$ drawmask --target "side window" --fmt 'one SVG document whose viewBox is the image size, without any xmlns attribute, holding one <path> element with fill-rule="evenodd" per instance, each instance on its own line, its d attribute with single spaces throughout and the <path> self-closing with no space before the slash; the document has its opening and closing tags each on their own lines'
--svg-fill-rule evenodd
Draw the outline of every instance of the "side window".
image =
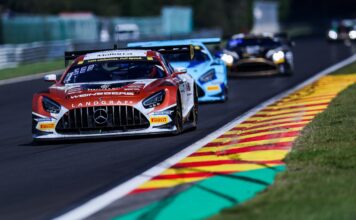
<svg viewBox="0 0 356 220">
<path fill-rule="evenodd" d="M 174 69 L 170 64 L 169 62 L 168 64 L 168 68 L 170 69 L 171 73 L 174 73 Z"/>
<path fill-rule="evenodd" d="M 169 63 L 169 61 L 168 63 L 162 55 L 160 57 L 163 63 L 167 68 L 168 73 L 171 74 L 175 71 L 174 70 L 172 67 Z"/>
</svg>

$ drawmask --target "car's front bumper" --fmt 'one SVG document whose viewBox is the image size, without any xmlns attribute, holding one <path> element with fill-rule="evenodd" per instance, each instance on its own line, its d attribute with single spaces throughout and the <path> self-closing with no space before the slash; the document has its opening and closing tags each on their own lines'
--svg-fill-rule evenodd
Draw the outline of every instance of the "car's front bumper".
<svg viewBox="0 0 356 220">
<path fill-rule="evenodd" d="M 175 127 L 172 129 L 148 129 L 136 131 L 116 132 L 97 133 L 91 134 L 61 134 L 55 133 L 43 134 L 39 135 L 35 134 L 32 135 L 34 141 L 45 141 L 66 140 L 71 140 L 90 139 L 109 138 L 120 137 L 141 136 L 151 135 L 162 134 L 171 134 L 175 132 L 176 128 Z"/>
<path fill-rule="evenodd" d="M 198 92 L 198 101 L 201 102 L 213 102 L 222 101 L 226 99 L 226 88 L 225 83 L 221 82 L 210 82 L 212 83 L 207 83 L 203 85 L 198 85 L 198 90 L 201 92 Z"/>
<path fill-rule="evenodd" d="M 266 76 L 273 75 L 285 72 L 286 72 L 290 69 L 288 62 L 284 62 L 279 64 L 277 64 L 267 59 L 263 58 L 248 58 L 246 59 L 242 59 L 236 62 L 230 69 L 229 75 L 234 76 Z"/>
<path fill-rule="evenodd" d="M 33 113 L 32 120 L 32 131 L 34 140 L 48 140 L 71 139 L 84 139 L 104 137 L 132 136 L 137 135 L 146 135 L 162 133 L 174 133 L 176 130 L 173 120 L 174 116 L 174 106 L 158 112 L 152 112 L 146 115 L 139 113 L 136 109 L 123 106 L 100 106 L 98 107 L 80 108 L 69 110 L 62 110 L 59 114 L 48 117 Z M 109 116 L 106 124 L 96 124 L 93 113 L 95 109 L 106 109 L 113 109 L 107 112 Z M 124 111 L 124 109 L 128 109 L 130 111 Z"/>
</svg>

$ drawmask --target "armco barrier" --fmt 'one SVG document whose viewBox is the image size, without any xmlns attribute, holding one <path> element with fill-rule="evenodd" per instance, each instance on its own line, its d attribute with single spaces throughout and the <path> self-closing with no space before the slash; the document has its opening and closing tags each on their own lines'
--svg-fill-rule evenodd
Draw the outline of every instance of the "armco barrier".
<svg viewBox="0 0 356 220">
<path fill-rule="evenodd" d="M 0 45 L 0 69 L 15 67 L 19 64 L 25 63 L 29 63 L 47 60 L 59 59 L 63 57 L 64 51 L 73 50 L 103 49 L 112 48 L 115 43 L 120 47 L 125 47 L 127 43 L 126 41 L 116 42 L 80 41 L 74 41 L 66 40 L 64 41 L 40 42 L 29 43 L 25 44 L 14 44 Z M 158 40 L 177 39 L 190 38 L 213 37 L 220 37 L 222 32 L 218 29 L 211 29 L 209 30 L 203 30 L 195 32 L 188 34 L 184 34 L 172 36 L 162 36 L 148 37 L 142 38 L 139 40 Z"/>
</svg>

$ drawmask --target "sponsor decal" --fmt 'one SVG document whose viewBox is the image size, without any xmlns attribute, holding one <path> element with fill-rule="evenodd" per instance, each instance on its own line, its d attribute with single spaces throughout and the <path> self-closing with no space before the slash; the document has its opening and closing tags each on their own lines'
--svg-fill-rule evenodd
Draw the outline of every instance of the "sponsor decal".
<svg viewBox="0 0 356 220">
<path fill-rule="evenodd" d="M 161 124 L 165 124 L 169 122 L 169 117 L 166 115 L 156 116 L 158 115 L 152 115 L 154 116 L 150 116 L 150 123 L 153 125 Z"/>
<path fill-rule="evenodd" d="M 155 112 L 154 111 L 153 115 L 171 115 L 175 112 L 172 110 L 163 110 L 165 111 Z"/>
<path fill-rule="evenodd" d="M 189 83 L 186 83 L 186 91 L 189 91 L 187 92 L 191 91 L 191 87 Z"/>
<path fill-rule="evenodd" d="M 84 58 L 84 60 L 86 60 L 101 59 L 106 58 L 137 58 L 141 59 L 144 57 L 146 57 L 146 52 L 144 51 L 136 51 L 130 50 L 132 51 L 109 51 L 97 53 L 87 54 Z"/>
<path fill-rule="evenodd" d="M 179 86 L 179 90 L 182 92 L 186 92 L 186 85 L 184 83 L 180 83 Z"/>
<path fill-rule="evenodd" d="M 219 85 L 210 85 L 212 86 L 207 86 L 207 90 L 210 91 L 217 91 L 221 88 L 220 87 Z"/>
<path fill-rule="evenodd" d="M 53 122 L 39 122 L 37 126 L 37 129 L 41 131 L 50 131 L 54 130 L 55 126 L 55 123 Z"/>
<path fill-rule="evenodd" d="M 36 118 L 35 120 L 38 122 L 50 122 L 53 120 L 50 118 Z"/>
<path fill-rule="evenodd" d="M 133 101 L 124 100 L 126 101 L 111 100 L 107 101 L 103 100 L 105 101 L 92 101 L 82 102 L 75 104 L 71 104 L 71 108 L 89 107 L 92 106 L 101 106 L 124 105 L 133 105 Z"/>
<path fill-rule="evenodd" d="M 68 96 L 70 97 L 70 99 L 86 98 L 88 97 L 107 96 L 133 96 L 137 93 L 135 92 L 131 91 L 124 91 L 122 92 L 103 92 L 87 93 L 75 95 Z"/>
<path fill-rule="evenodd" d="M 73 87 L 71 88 L 70 88 L 64 91 L 68 94 L 68 95 L 77 93 L 81 92 L 81 88 L 79 87 Z"/>
<path fill-rule="evenodd" d="M 145 57 L 114 57 L 110 58 L 106 58 L 98 59 L 93 59 L 86 61 L 89 63 L 101 62 L 114 61 L 129 61 L 144 60 L 147 58 Z"/>
</svg>

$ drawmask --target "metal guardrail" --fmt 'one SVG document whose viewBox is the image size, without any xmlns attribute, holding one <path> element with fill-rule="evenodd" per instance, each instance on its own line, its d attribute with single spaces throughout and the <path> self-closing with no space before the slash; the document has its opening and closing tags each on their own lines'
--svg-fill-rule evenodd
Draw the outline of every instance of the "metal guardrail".
<svg viewBox="0 0 356 220">
<path fill-rule="evenodd" d="M 4 45 L 0 45 L 0 69 L 15 67 L 19 64 L 24 63 L 29 63 L 59 58 L 63 56 L 64 51 L 71 48 L 73 44 L 69 41 L 56 41 L 52 42 L 37 42 L 25 44 Z"/>
<path fill-rule="evenodd" d="M 128 43 L 127 41 L 117 42 L 99 42 L 95 41 L 89 42 L 79 42 L 67 40 L 65 41 L 38 42 L 23 44 L 14 44 L 0 45 L 0 69 L 15 67 L 20 64 L 26 63 L 30 63 L 48 60 L 59 59 L 63 58 L 63 55 L 66 50 L 80 50 L 99 49 L 103 49 L 112 48 L 114 44 L 118 44 L 118 47 L 125 47 Z M 190 34 L 185 34 L 173 36 L 149 37 L 141 38 L 140 41 L 151 40 L 162 40 L 179 39 L 190 38 L 213 37 L 220 37 L 223 32 L 219 29 L 209 29 L 194 32 Z"/>
</svg>

